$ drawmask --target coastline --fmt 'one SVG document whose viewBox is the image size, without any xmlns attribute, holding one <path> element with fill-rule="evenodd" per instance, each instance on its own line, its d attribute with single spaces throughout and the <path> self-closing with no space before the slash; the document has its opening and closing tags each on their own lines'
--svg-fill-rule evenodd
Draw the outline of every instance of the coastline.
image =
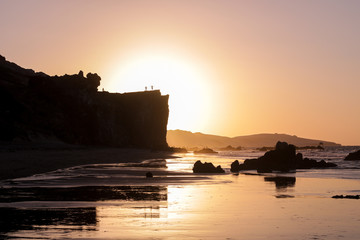
<svg viewBox="0 0 360 240">
<path fill-rule="evenodd" d="M 38 148 L 10 149 L 3 149 L 0 152 L 0 180 L 11 179 L 30 176 L 36 174 L 44 173 L 60 169 L 78 166 L 88 164 L 116 163 L 139 162 L 150 159 L 157 159 L 174 158 L 171 153 L 160 151 L 154 151 L 142 149 L 118 148 L 102 147 L 83 147 L 67 147 L 62 149 L 56 148 L 44 149 Z"/>
<path fill-rule="evenodd" d="M 360 195 L 359 188 L 360 179 L 343 179 L 344 175 L 324 174 L 323 170 L 312 169 L 291 173 L 254 174 L 245 172 L 238 174 L 229 174 L 229 164 L 233 159 L 231 155 L 215 155 L 171 154 L 130 149 L 91 148 L 87 149 L 74 149 L 22 150 L 13 155 L 24 155 L 28 153 L 39 162 L 38 154 L 55 162 L 61 158 L 48 158 L 59 151 L 69 162 L 72 157 L 79 163 L 135 162 L 157 157 L 166 156 L 166 168 L 158 168 L 151 165 L 125 164 L 97 164 L 56 171 L 28 178 L 4 181 L 2 192 L 3 196 L 0 211 L 0 222 L 3 227 L 0 231 L 0 238 L 29 238 L 60 239 L 64 238 L 99 239 L 113 239 L 121 237 L 128 239 L 171 239 L 175 238 L 192 239 L 293 239 L 358 239 L 359 231 L 357 227 L 359 220 L 358 214 L 359 200 L 349 199 L 333 199 L 333 195 Z M 196 159 L 222 165 L 227 169 L 226 174 L 192 174 L 191 169 Z M 146 171 L 154 172 L 154 178 L 145 178 Z M 327 153 L 319 152 L 310 152 L 319 157 Z M 345 169 L 334 169 L 329 172 L 348 171 Z M 354 169 L 354 174 L 358 174 L 359 169 Z M 253 152 L 243 152 L 244 156 Z"/>
<path fill-rule="evenodd" d="M 126 200 L 120 199 L 110 199 L 103 201 L 42 201 L 21 201 L 2 204 L 0 221 L 5 227 L 0 237 L 10 238 L 77 239 L 175 239 L 179 238 L 186 239 L 294 239 L 298 240 L 309 239 L 358 239 L 359 231 L 358 200 L 340 199 L 330 198 L 335 193 L 345 193 L 352 192 L 359 181 L 346 179 L 316 178 L 307 178 L 299 177 L 292 184 L 280 185 L 275 181 L 269 180 L 267 176 L 238 174 L 211 175 L 214 181 L 210 183 L 194 184 L 183 183 L 171 184 L 157 184 L 146 187 L 138 185 L 135 192 L 126 193 L 145 193 L 151 198 Z M 24 220 L 19 216 L 25 216 L 29 217 Z M 29 226 L 37 226 L 29 231 Z M 54 188 L 44 188 L 50 191 Z M 74 190 L 68 188 L 64 191 Z"/>
</svg>

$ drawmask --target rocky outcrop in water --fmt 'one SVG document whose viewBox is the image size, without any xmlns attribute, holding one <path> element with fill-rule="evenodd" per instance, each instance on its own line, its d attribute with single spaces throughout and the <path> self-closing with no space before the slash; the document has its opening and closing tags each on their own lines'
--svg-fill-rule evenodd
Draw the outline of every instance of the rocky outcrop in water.
<svg viewBox="0 0 360 240">
<path fill-rule="evenodd" d="M 360 199 L 360 195 L 336 195 L 332 196 L 332 198 L 339 199 Z"/>
<path fill-rule="evenodd" d="M 118 94 L 120 93 L 97 92 L 101 78 L 95 73 L 88 73 L 85 77 L 81 70 L 78 74 L 59 76 L 49 76 L 43 73 L 36 73 L 32 70 L 24 69 L 13 63 L 6 61 L 5 57 L 0 57 L 0 133 L 0 141 L 7 142 L 14 142 L 23 141 L 27 142 L 46 141 L 50 139 L 72 144 L 91 145 L 99 145 L 119 147 L 135 147 L 140 148 L 163 149 L 168 147 L 166 140 L 167 124 L 169 111 L 168 106 L 168 96 L 162 96 L 160 91 L 152 91 Z"/>
<path fill-rule="evenodd" d="M 206 163 L 208 162 L 203 163 L 199 160 L 194 164 L 193 171 L 195 173 L 223 173 L 225 172 L 221 167 L 220 165 L 216 167 L 211 163 Z"/>
<path fill-rule="evenodd" d="M 346 156 L 344 160 L 350 161 L 351 160 L 360 160 L 360 150 L 358 150 L 358 151 L 350 153 Z"/>
<path fill-rule="evenodd" d="M 214 149 L 207 148 L 203 148 L 203 149 L 195 151 L 194 150 L 194 154 L 216 154 L 219 153 L 213 150 Z"/>
<path fill-rule="evenodd" d="M 323 160 L 322 161 L 318 161 L 306 158 L 303 158 L 301 153 L 296 153 L 295 146 L 284 142 L 278 142 L 276 145 L 275 150 L 268 151 L 263 156 L 256 159 L 249 159 L 245 160 L 243 164 L 239 164 L 237 160 L 231 164 L 231 172 L 237 172 L 243 170 L 256 170 L 259 172 L 269 172 L 276 171 L 285 172 L 294 171 L 298 169 L 323 168 L 336 167 L 337 165 L 333 163 L 328 163 Z"/>
<path fill-rule="evenodd" d="M 229 145 L 223 148 L 220 148 L 221 151 L 238 151 L 242 150 L 242 147 L 240 146 L 236 147 L 236 148 L 231 145 Z"/>
</svg>

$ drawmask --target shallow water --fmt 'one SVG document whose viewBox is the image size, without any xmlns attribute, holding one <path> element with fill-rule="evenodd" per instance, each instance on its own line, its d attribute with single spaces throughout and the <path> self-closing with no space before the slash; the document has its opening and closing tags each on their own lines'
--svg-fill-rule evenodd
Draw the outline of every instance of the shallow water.
<svg viewBox="0 0 360 240">
<path fill-rule="evenodd" d="M 205 155 L 181 154 L 182 158 L 169 159 L 165 161 L 158 160 L 138 166 L 123 164 L 114 164 L 88 165 L 25 178 L 1 182 L 0 225 L 0 233 L 3 238 L 38 239 L 269 239 L 358 239 L 360 219 L 360 200 L 348 199 L 333 199 L 332 196 L 338 194 L 360 195 L 360 172 L 356 162 L 345 163 L 336 169 L 318 170 L 303 170 L 296 173 L 259 175 L 251 171 L 245 174 L 195 175 L 191 173 L 192 165 L 197 159 L 220 164 L 228 170 L 229 164 L 235 159 L 243 160 L 250 157 L 256 157 L 264 153 L 249 151 L 242 151 L 237 153 L 223 152 L 218 155 Z M 346 152 L 332 154 L 328 152 L 307 152 L 314 158 L 323 155 L 330 161 L 340 162 Z M 144 176 L 147 171 L 154 172 L 154 178 L 148 180 Z M 23 198 L 18 200 L 19 192 Z"/>
</svg>

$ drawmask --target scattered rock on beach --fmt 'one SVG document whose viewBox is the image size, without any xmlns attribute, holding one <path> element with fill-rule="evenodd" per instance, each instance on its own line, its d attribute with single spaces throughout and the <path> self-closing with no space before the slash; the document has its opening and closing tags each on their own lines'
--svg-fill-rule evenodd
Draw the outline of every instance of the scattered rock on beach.
<svg viewBox="0 0 360 240">
<path fill-rule="evenodd" d="M 343 198 L 350 199 L 360 199 L 360 195 L 336 195 L 331 198 L 340 199 L 345 199 Z"/>
<path fill-rule="evenodd" d="M 303 157 L 301 153 L 296 154 L 296 150 L 295 146 L 284 142 L 279 142 L 275 145 L 275 150 L 271 150 L 267 152 L 262 156 L 256 159 L 249 159 L 245 160 L 243 164 L 239 164 L 237 160 L 231 164 L 231 171 L 235 172 L 243 170 L 256 170 L 260 173 L 263 173 L 275 171 L 287 172 L 298 169 L 323 168 L 334 167 L 338 166 L 333 163 L 328 163 L 323 160 L 319 161 L 314 160 Z"/>
<path fill-rule="evenodd" d="M 306 158 L 305 158 L 302 160 L 297 161 L 297 169 L 303 169 L 320 168 L 325 168 L 336 167 L 337 165 L 333 163 L 325 162 L 324 160 L 318 161 L 312 159 Z"/>
<path fill-rule="evenodd" d="M 236 147 L 236 148 L 231 145 L 226 146 L 228 147 L 220 148 L 221 151 L 238 151 L 242 150 L 242 147 L 240 146 Z"/>
<path fill-rule="evenodd" d="M 346 156 L 344 160 L 360 160 L 360 150 L 358 150 L 358 151 L 350 153 Z"/>
<path fill-rule="evenodd" d="M 230 171 L 233 172 L 239 172 L 240 168 L 240 165 L 238 160 L 235 160 L 231 165 L 231 167 Z"/>
<path fill-rule="evenodd" d="M 203 163 L 199 160 L 194 164 L 193 171 L 195 173 L 223 173 L 225 172 L 221 167 L 220 165 L 216 167 L 211 163 L 206 163 L 208 162 Z"/>
<path fill-rule="evenodd" d="M 214 149 L 207 148 L 203 148 L 203 149 L 196 151 L 193 152 L 196 154 L 204 154 L 202 153 L 211 154 L 215 154 L 219 153 L 213 150 Z"/>
</svg>

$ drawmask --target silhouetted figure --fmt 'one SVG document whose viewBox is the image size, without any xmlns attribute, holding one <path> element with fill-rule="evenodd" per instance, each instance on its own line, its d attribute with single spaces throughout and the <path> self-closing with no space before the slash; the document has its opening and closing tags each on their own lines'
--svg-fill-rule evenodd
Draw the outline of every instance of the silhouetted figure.
<svg viewBox="0 0 360 240">
<path fill-rule="evenodd" d="M 151 85 L 151 90 L 153 90 L 153 85 Z"/>
<path fill-rule="evenodd" d="M 145 86 L 145 91 L 147 91 L 147 86 Z"/>
</svg>

